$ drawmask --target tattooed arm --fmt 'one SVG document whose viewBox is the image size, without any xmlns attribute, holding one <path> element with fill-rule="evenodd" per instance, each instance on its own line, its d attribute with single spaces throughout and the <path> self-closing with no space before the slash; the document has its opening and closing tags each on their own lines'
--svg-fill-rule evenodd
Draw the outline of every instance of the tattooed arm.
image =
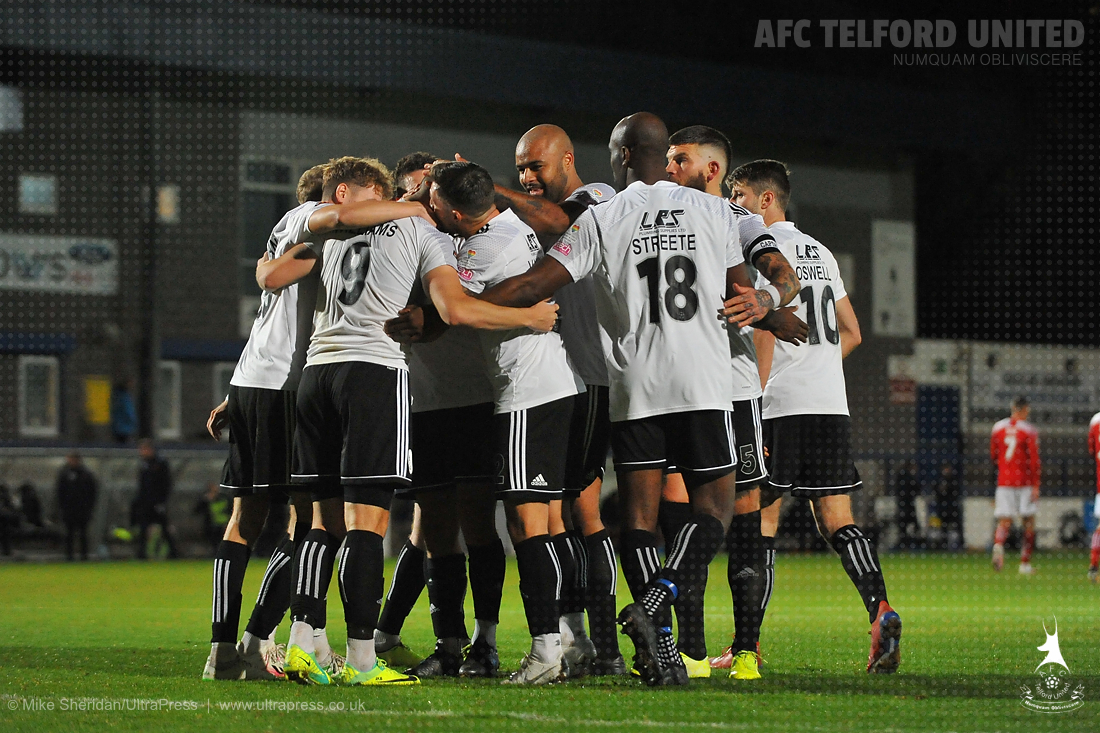
<svg viewBox="0 0 1100 733">
<path fill-rule="evenodd" d="M 765 251 L 758 255 L 753 263 L 756 268 L 776 289 L 780 296 L 780 301 L 774 305 L 778 308 L 789 304 L 800 290 L 800 283 L 788 261 L 780 251 Z"/>
<path fill-rule="evenodd" d="M 534 196 L 512 190 L 498 184 L 495 188 L 496 194 L 496 204 L 498 209 L 511 208 L 521 220 L 538 233 L 557 236 L 563 234 L 583 209 L 582 208 L 571 215 L 564 207 L 547 200 L 542 196 Z"/>
</svg>

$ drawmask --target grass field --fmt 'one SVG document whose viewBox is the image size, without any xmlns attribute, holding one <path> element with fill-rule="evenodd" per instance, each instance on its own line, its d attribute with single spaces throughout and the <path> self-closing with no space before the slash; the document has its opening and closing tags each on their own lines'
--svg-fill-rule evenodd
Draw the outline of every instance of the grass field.
<svg viewBox="0 0 1100 733">
<path fill-rule="evenodd" d="M 437 681 L 402 689 L 305 688 L 285 683 L 208 683 L 198 678 L 209 647 L 209 564 L 204 562 L 0 566 L 0 595 L 5 609 L 0 634 L 0 731 L 103 730 L 213 730 L 528 731 L 744 730 L 749 731 L 1100 731 L 1100 588 L 1085 581 L 1086 558 L 1082 553 L 1036 556 L 1037 576 L 1026 578 L 1009 571 L 995 577 L 983 556 L 889 555 L 882 558 L 892 602 L 904 619 L 903 663 L 897 676 L 866 676 L 867 620 L 854 590 L 834 556 L 779 555 L 776 587 L 763 634 L 764 679 L 754 683 L 734 682 L 723 676 L 696 682 L 686 689 L 648 689 L 631 680 L 583 680 L 546 688 L 511 689 L 492 682 Z M 1038 682 L 1034 669 L 1042 661 L 1043 619 L 1051 629 L 1056 615 L 1061 649 L 1075 683 L 1084 683 L 1086 705 L 1076 711 L 1052 716 L 1031 712 L 1020 705 L 1020 687 Z M 515 666 L 525 650 L 527 640 L 514 563 L 509 568 L 499 642 L 504 666 Z M 707 599 L 708 641 L 713 654 L 726 645 L 732 620 L 723 557 L 714 563 Z M 407 644 L 426 654 L 433 640 L 424 596 L 404 630 Z M 338 594 L 331 593 L 329 637 L 338 650 L 345 640 Z M 264 566 L 254 563 L 246 580 L 244 623 Z M 171 700 L 181 709 L 135 710 L 136 700 Z M 132 708 L 81 712 L 72 698 L 93 698 L 83 705 Z M 232 709 L 241 705 L 268 706 L 263 710 Z M 622 636 L 623 651 L 629 659 L 631 644 Z M 289 703 L 314 710 L 286 710 Z"/>
</svg>

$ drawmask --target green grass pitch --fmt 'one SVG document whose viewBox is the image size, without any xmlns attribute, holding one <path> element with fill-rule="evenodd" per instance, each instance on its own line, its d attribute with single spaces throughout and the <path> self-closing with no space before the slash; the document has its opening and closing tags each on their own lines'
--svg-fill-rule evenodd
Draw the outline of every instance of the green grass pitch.
<svg viewBox="0 0 1100 733">
<path fill-rule="evenodd" d="M 383 731 L 701 731 L 705 730 L 782 731 L 1100 731 L 1100 588 L 1086 581 L 1087 559 L 1083 553 L 1038 554 L 1035 577 L 1018 577 L 1011 557 L 1003 574 L 993 575 L 985 556 L 887 555 L 882 557 L 891 599 L 904 620 L 903 661 L 898 675 L 869 677 L 864 671 L 868 647 L 867 618 L 836 557 L 779 554 L 775 591 L 762 637 L 764 679 L 754 683 L 735 682 L 720 674 L 682 689 L 648 689 L 631 680 L 583 680 L 542 688 L 510 688 L 495 682 L 429 681 L 419 687 L 392 689 L 307 688 L 285 683 L 212 683 L 199 680 L 209 645 L 210 566 L 208 562 L 0 566 L 0 594 L 4 610 L 0 634 L 0 731 L 196 730 L 225 732 L 250 730 Z M 1039 681 L 1034 669 L 1042 660 L 1043 620 L 1052 631 L 1055 616 L 1062 651 L 1074 682 L 1084 684 L 1086 705 L 1070 713 L 1045 715 L 1022 708 L 1019 688 Z M 525 649 L 527 640 L 514 563 L 509 568 L 499 640 L 503 665 L 514 668 Z M 708 642 L 713 654 L 727 645 L 732 619 L 723 557 L 713 564 L 707 599 Z M 424 596 L 404 629 L 406 642 L 424 654 L 433 640 Z M 84 704 L 136 708 L 135 700 L 171 700 L 183 709 L 77 710 L 75 698 L 90 698 Z M 343 647 L 344 633 L 338 593 L 330 593 L 330 637 L 335 648 Z M 246 579 L 242 627 L 263 572 L 263 563 L 254 562 Z M 240 704 L 265 705 L 267 710 L 225 709 Z M 619 637 L 628 660 L 632 649 L 628 639 Z M 627 602 L 625 583 L 620 581 L 620 602 Z M 277 709 L 292 704 L 312 710 Z"/>
</svg>

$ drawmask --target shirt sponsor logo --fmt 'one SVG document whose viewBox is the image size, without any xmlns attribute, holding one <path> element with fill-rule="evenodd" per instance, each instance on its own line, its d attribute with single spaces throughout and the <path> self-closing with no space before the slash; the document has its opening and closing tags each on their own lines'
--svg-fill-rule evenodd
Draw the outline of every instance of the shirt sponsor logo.
<svg viewBox="0 0 1100 733">
<path fill-rule="evenodd" d="M 571 253 L 571 249 L 570 245 L 562 241 L 559 241 L 554 245 L 552 249 L 559 251 L 563 255 L 567 256 Z"/>
<path fill-rule="evenodd" d="M 474 272 L 470 269 L 458 267 L 458 273 L 461 279 L 468 281 L 472 280 L 474 276 Z"/>
</svg>

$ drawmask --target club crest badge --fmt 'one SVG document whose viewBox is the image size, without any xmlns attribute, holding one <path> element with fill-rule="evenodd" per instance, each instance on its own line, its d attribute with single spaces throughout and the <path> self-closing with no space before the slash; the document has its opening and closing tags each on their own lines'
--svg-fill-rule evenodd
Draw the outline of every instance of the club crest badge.
<svg viewBox="0 0 1100 733">
<path fill-rule="evenodd" d="M 1058 639 L 1057 620 L 1055 619 L 1054 634 L 1048 632 L 1044 623 L 1043 627 L 1047 637 L 1045 643 L 1036 649 L 1047 653 L 1035 670 L 1041 680 L 1032 687 L 1027 685 L 1021 686 L 1021 698 L 1023 706 L 1036 712 L 1047 713 L 1060 713 L 1075 710 L 1084 705 L 1084 686 L 1080 684 L 1074 686 L 1068 678 L 1070 671 L 1061 652 Z"/>
</svg>

